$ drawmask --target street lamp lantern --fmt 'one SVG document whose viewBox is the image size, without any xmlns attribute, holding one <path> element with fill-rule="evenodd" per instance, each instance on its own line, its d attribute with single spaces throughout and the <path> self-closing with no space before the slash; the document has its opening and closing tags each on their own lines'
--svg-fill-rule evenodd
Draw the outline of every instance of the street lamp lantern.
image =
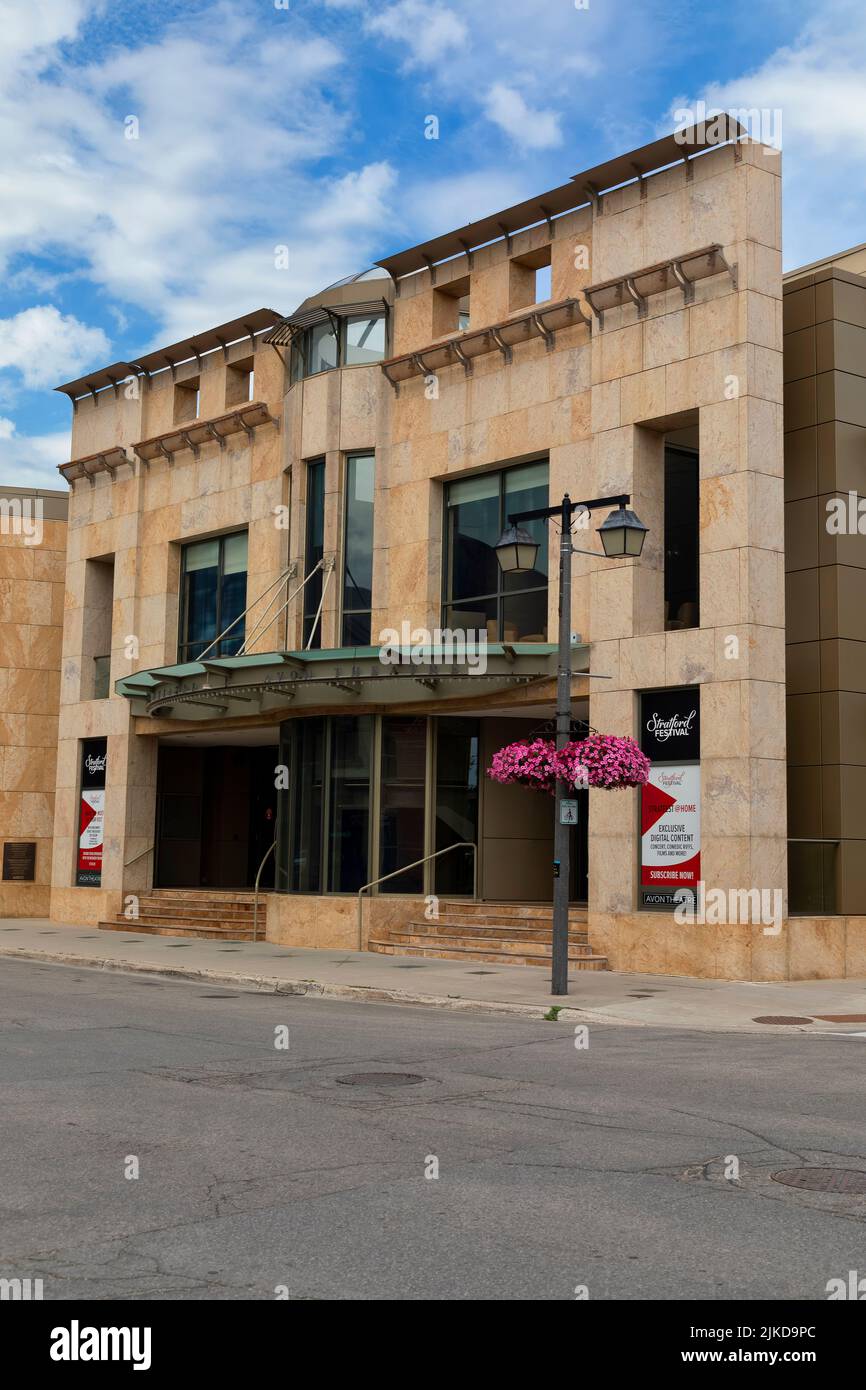
<svg viewBox="0 0 866 1390">
<path fill-rule="evenodd" d="M 611 512 L 599 528 L 599 533 L 606 558 L 629 557 L 640 557 L 648 528 L 643 524 L 632 510 L 620 505 L 617 509 Z"/>
<path fill-rule="evenodd" d="M 506 574 L 535 570 L 539 544 L 525 529 L 517 525 L 510 525 L 505 530 L 494 548 L 497 560 L 501 571 Z"/>
</svg>

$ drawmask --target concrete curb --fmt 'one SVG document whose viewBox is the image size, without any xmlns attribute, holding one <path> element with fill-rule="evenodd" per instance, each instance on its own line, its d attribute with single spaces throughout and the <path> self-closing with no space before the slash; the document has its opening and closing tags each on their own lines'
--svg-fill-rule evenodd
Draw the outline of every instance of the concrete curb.
<svg viewBox="0 0 866 1390">
<path fill-rule="evenodd" d="M 326 984 L 306 979 L 291 981 L 269 976 L 233 974 L 212 970 L 77 955 L 67 952 L 33 950 L 29 948 L 0 946 L 0 958 L 18 959 L 122 973 L 163 976 L 167 978 L 253 989 L 259 992 L 280 995 L 322 998 L 334 1001 L 390 1003 L 398 1005 L 521 1017 L 535 1021 L 543 1019 L 551 1006 L 415 994 L 376 986 Z M 826 1025 L 756 1025 L 752 1023 L 710 1024 L 688 1021 L 641 1019 L 567 1005 L 559 1007 L 558 1021 L 609 1026 L 662 1029 L 714 1033 L 745 1033 L 757 1035 L 801 1033 L 816 1036 L 839 1036 Z"/>
</svg>

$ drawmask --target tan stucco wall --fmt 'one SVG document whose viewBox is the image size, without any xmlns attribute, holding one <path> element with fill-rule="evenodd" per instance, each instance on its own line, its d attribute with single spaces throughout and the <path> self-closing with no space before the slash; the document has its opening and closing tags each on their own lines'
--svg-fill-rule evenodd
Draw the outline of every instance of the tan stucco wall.
<svg viewBox="0 0 866 1390">
<path fill-rule="evenodd" d="M 4 524 L 0 528 L 0 858 L 5 842 L 36 842 L 35 882 L 0 882 L 0 916 L 45 916 L 49 907 L 64 586 L 67 499 L 65 492 L 0 486 L 0 498 L 30 504 L 29 518 L 35 520 L 34 504 L 42 507 L 41 540 L 31 545 L 24 533 Z"/>
<path fill-rule="evenodd" d="M 286 567 L 287 533 L 278 526 L 274 510 L 284 504 L 283 446 L 279 427 L 267 423 L 256 430 L 251 444 L 244 432 L 202 445 L 198 459 L 188 450 L 150 464 L 120 465 L 113 480 L 107 472 L 75 482 L 70 493 L 69 537 L 57 771 L 52 915 L 56 920 L 99 921 L 120 908 L 123 889 L 141 889 L 151 885 L 152 855 L 141 855 L 153 845 L 156 801 L 157 740 L 135 737 L 128 702 L 114 693 L 114 682 L 133 671 L 176 661 L 181 541 L 249 527 L 249 598 L 262 593 Z M 127 447 L 172 427 L 173 378 L 167 370 L 143 386 L 140 401 L 130 402 L 110 389 L 79 403 L 73 419 L 71 460 L 118 443 Z M 109 766 L 101 889 L 73 887 L 78 807 L 78 745 L 81 738 L 107 735 Z M 87 561 L 113 556 L 114 572 L 110 699 L 88 700 L 84 668 Z M 225 413 L 228 365 L 249 355 L 248 342 L 230 347 L 227 363 L 219 351 L 202 358 L 201 415 L 203 419 Z M 275 350 L 260 345 L 255 356 L 255 395 L 278 420 L 282 409 L 283 364 Z M 177 381 L 199 374 L 195 362 L 177 369 Z M 274 646 L 274 628 L 262 635 L 265 648 Z"/>
</svg>

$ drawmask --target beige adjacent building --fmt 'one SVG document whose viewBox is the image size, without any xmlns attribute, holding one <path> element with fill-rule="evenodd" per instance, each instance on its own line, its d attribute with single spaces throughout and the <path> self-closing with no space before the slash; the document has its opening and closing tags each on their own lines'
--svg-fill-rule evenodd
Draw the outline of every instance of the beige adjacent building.
<svg viewBox="0 0 866 1390">
<path fill-rule="evenodd" d="M 555 523 L 527 522 L 538 551 L 519 574 L 501 571 L 494 548 L 510 517 L 559 503 L 625 497 L 648 531 L 640 558 L 606 558 L 596 531 L 608 508 L 575 533 L 571 594 L 574 728 L 636 738 L 653 762 L 651 790 L 575 789 L 570 872 L 572 966 L 756 980 L 866 974 L 866 893 L 855 842 L 863 838 L 860 619 L 853 593 L 863 540 L 824 541 L 826 496 L 863 485 L 856 381 L 866 283 L 856 265 L 809 268 L 782 291 L 780 156 L 741 137 L 733 123 L 723 144 L 699 131 L 669 137 L 583 173 L 525 203 L 395 255 L 308 300 L 289 316 L 267 309 L 60 387 L 73 401 L 68 536 L 50 902 L 53 919 L 168 931 L 248 934 L 256 882 L 258 935 L 277 943 L 542 963 L 549 957 L 553 856 L 553 799 L 485 776 L 494 752 L 510 742 L 551 735 L 557 658 L 558 544 Z M 674 892 L 696 892 L 697 921 L 677 921 Z M 473 633 L 475 645 L 455 651 L 454 633 Z M 786 704 L 797 746 L 786 748 Z"/>
<path fill-rule="evenodd" d="M 0 882 L 0 916 L 48 916 L 50 909 L 54 807 L 66 545 L 67 492 L 0 485 L 0 852 L 3 861 Z"/>
</svg>

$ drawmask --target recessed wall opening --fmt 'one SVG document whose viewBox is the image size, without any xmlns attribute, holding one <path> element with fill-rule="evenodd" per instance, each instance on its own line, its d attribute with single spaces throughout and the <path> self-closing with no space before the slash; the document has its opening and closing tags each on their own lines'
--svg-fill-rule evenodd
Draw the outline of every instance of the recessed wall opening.
<svg viewBox="0 0 866 1390">
<path fill-rule="evenodd" d="M 465 276 L 433 290 L 433 338 L 439 338 L 458 331 L 467 331 L 470 325 L 470 276 Z"/>
<path fill-rule="evenodd" d="M 111 658 L 114 575 L 114 555 L 85 561 L 85 572 L 81 675 L 81 700 L 106 699 L 110 694 L 110 662 Z"/>
<path fill-rule="evenodd" d="M 695 426 L 666 434 L 665 439 L 664 464 L 664 624 L 666 631 L 699 627 L 699 471 L 698 430 Z"/>
<path fill-rule="evenodd" d="M 550 245 L 546 245 L 522 256 L 511 259 L 509 270 L 509 306 L 511 312 L 548 301 L 552 295 L 552 254 Z"/>
<path fill-rule="evenodd" d="M 155 887 L 175 888 L 252 889 L 261 863 L 276 835 L 277 800 L 275 774 L 278 758 L 278 746 L 221 745 L 161 744 L 158 753 Z M 273 855 L 269 856 L 262 870 L 260 885 L 264 890 L 274 887 Z"/>
<path fill-rule="evenodd" d="M 322 644 L 322 618 L 323 576 L 321 568 L 316 568 L 324 557 L 325 458 L 308 461 L 306 472 L 305 575 L 306 581 L 303 591 L 303 646 L 320 648 Z"/>
<path fill-rule="evenodd" d="M 174 385 L 174 418 L 173 423 L 177 424 L 197 419 L 200 413 L 200 377 L 194 377 Z"/>
<path fill-rule="evenodd" d="M 254 360 L 251 356 L 243 360 L 229 365 L 226 374 L 226 382 L 225 403 L 227 407 L 243 404 L 254 399 Z"/>
</svg>

